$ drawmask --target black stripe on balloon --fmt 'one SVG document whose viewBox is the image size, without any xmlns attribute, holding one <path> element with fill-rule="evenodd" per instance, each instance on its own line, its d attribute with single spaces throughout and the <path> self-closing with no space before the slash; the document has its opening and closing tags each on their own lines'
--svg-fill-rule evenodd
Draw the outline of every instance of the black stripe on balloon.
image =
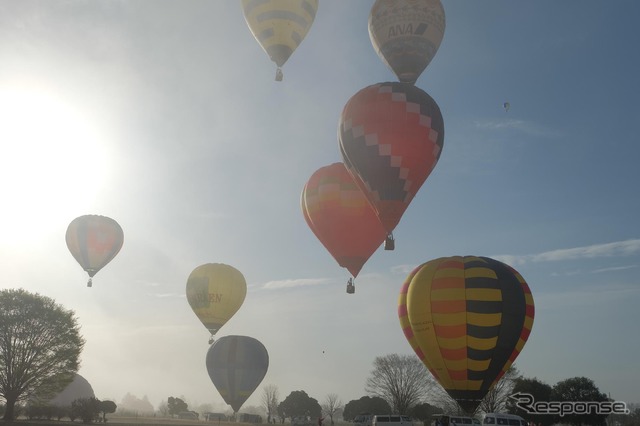
<svg viewBox="0 0 640 426">
<path fill-rule="evenodd" d="M 512 271 L 503 263 L 487 258 L 496 274 L 501 285 L 503 304 L 502 318 L 501 325 L 494 353 L 487 372 L 483 386 L 490 386 L 491 382 L 501 373 L 502 369 L 507 362 L 517 344 L 521 334 L 524 323 L 526 305 L 524 292 L 520 283 Z"/>
<path fill-rule="evenodd" d="M 494 278 L 482 277 L 473 277 L 465 279 L 465 288 L 469 289 L 473 288 L 474 289 L 478 288 L 483 289 L 481 288 L 494 289 L 499 289 L 500 285 L 498 281 Z M 465 269 L 471 268 L 465 263 Z"/>
<path fill-rule="evenodd" d="M 480 371 L 468 370 L 467 373 L 467 379 L 471 381 L 483 381 L 486 375 L 486 371 Z"/>
<path fill-rule="evenodd" d="M 466 300 L 466 307 L 467 311 L 471 313 L 490 314 L 499 313 L 503 312 L 503 301 L 494 301 L 472 300 Z"/>
<path fill-rule="evenodd" d="M 493 353 L 493 349 L 483 349 L 485 350 L 475 349 L 467 347 L 467 356 L 469 360 L 480 361 L 485 361 L 492 358 Z"/>
<path fill-rule="evenodd" d="M 491 265 L 492 265 L 489 261 L 493 260 L 485 257 L 479 257 L 465 256 L 464 259 L 465 269 L 472 268 L 487 268 L 491 269 Z"/>
<path fill-rule="evenodd" d="M 467 334 L 472 337 L 480 339 L 488 339 L 498 337 L 501 330 L 500 325 L 494 326 L 482 326 L 467 324 Z"/>
</svg>

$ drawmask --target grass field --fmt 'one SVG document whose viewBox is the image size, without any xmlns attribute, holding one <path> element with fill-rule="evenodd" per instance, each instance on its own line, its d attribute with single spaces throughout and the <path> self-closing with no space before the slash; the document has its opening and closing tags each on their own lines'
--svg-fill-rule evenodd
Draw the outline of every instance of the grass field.
<svg viewBox="0 0 640 426">
<path fill-rule="evenodd" d="M 107 424 L 101 423 L 90 423 L 93 425 L 99 425 L 106 426 L 110 425 L 125 426 L 152 426 L 156 425 L 161 426 L 193 426 L 197 425 L 204 426 L 256 426 L 267 425 L 267 423 L 260 424 L 222 421 L 189 420 L 158 417 L 135 417 L 111 416 L 107 415 Z M 83 426 L 82 422 L 78 420 L 72 422 L 67 419 L 59 421 L 55 420 L 19 420 L 11 422 L 5 422 L 0 419 L 0 426 L 73 426 L 71 425 Z M 335 426 L 346 426 L 351 424 L 347 422 L 335 422 Z M 286 422 L 283 426 L 290 426 L 290 422 Z M 325 421 L 324 425 L 328 426 L 331 424 Z"/>
<path fill-rule="evenodd" d="M 142 425 L 147 426 L 192 426 L 196 425 L 207 426 L 256 426 L 254 424 L 235 422 L 176 419 L 156 417 L 123 417 L 117 416 L 111 417 L 107 416 L 107 423 L 90 423 L 93 425 L 101 425 L 106 426 L 110 425 L 125 426 L 138 426 Z M 59 421 L 55 420 L 37 420 L 19 419 L 11 422 L 5 422 L 0 419 L 0 426 L 60 426 L 83 425 L 82 421 L 78 420 L 72 422 L 67 419 Z"/>
</svg>

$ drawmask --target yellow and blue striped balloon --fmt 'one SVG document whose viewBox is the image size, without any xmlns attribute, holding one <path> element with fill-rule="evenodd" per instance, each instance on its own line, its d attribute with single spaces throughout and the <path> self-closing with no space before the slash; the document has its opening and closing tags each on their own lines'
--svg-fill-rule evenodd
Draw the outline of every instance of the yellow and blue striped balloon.
<svg viewBox="0 0 640 426">
<path fill-rule="evenodd" d="M 278 73 L 276 79 L 280 81 L 281 68 L 304 39 L 314 21 L 318 6 L 318 0 L 242 0 L 242 6 L 246 21 L 253 35 L 270 58 L 278 67 Z"/>
<path fill-rule="evenodd" d="M 487 393 L 507 371 L 522 350 L 532 329 L 534 316 L 534 303 L 529 287 L 520 274 L 511 267 L 492 258 L 471 256 L 454 256 L 432 260 L 419 266 L 407 277 L 400 293 L 398 311 L 401 326 L 407 339 L 417 355 L 452 398 L 456 400 L 465 411 L 473 413 Z"/>
</svg>

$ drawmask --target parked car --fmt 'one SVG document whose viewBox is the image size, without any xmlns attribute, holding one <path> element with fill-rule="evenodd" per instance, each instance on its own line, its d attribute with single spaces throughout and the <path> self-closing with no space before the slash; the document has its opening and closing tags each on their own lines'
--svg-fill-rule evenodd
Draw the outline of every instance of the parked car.
<svg viewBox="0 0 640 426">
<path fill-rule="evenodd" d="M 372 426 L 371 422 L 372 422 L 373 415 L 368 413 L 363 413 L 358 415 L 354 418 L 353 423 L 357 426 Z"/>
<path fill-rule="evenodd" d="M 371 422 L 371 426 L 412 426 L 412 422 L 409 416 L 401 415 L 373 415 Z"/>
<path fill-rule="evenodd" d="M 486 425 L 492 425 L 527 426 L 528 423 L 521 417 L 516 415 L 504 413 L 487 413 L 484 418 L 483 423 Z"/>
</svg>

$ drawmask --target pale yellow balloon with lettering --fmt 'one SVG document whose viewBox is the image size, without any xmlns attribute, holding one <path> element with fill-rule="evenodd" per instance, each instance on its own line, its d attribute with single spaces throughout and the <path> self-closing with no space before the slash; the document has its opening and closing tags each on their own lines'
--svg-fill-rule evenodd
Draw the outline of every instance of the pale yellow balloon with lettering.
<svg viewBox="0 0 640 426">
<path fill-rule="evenodd" d="M 218 331 L 240 308 L 246 296 L 247 287 L 245 278 L 240 271 L 229 265 L 218 263 L 207 263 L 199 266 L 192 271 L 187 281 L 186 288 L 186 294 L 188 302 L 196 315 L 211 334 L 215 335 Z"/>
</svg>

